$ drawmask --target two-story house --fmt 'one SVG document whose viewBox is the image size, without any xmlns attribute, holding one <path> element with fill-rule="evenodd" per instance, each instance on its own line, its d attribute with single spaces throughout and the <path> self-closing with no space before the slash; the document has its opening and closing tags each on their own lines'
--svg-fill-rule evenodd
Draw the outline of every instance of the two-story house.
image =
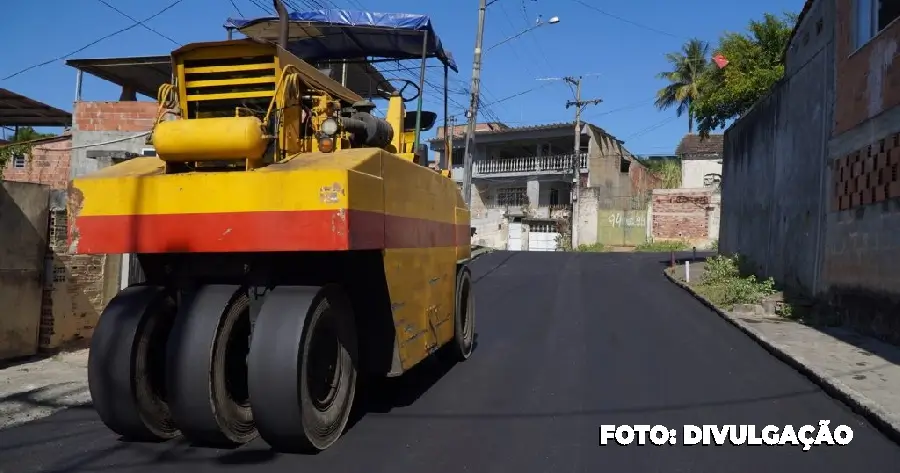
<svg viewBox="0 0 900 473">
<path fill-rule="evenodd" d="M 564 228 L 570 220 L 572 211 L 572 171 L 577 161 L 582 188 L 596 187 L 593 192 L 586 193 L 577 213 L 579 228 L 586 227 L 584 232 L 576 232 L 577 244 L 595 244 L 598 238 L 597 217 L 598 195 L 604 194 L 599 187 L 618 196 L 631 194 L 632 182 L 643 182 L 632 178 L 644 168 L 639 164 L 628 168 L 634 159 L 616 138 L 600 128 L 590 124 L 582 125 L 579 154 L 574 153 L 574 122 L 518 127 L 511 127 L 498 123 L 479 124 L 476 129 L 471 196 L 472 225 L 477 230 L 472 243 L 499 249 L 534 251 L 555 251 Z M 452 178 L 462 185 L 465 138 L 465 126 L 453 127 L 451 163 Z M 430 143 L 438 162 L 446 163 L 444 130 L 442 126 Z M 626 187 L 626 191 L 619 191 L 620 186 Z"/>
</svg>

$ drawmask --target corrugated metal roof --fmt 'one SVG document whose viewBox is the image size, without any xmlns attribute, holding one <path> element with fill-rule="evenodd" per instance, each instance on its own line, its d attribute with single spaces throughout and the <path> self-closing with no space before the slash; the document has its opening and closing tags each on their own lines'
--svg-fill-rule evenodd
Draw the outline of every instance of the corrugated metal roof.
<svg viewBox="0 0 900 473">
<path fill-rule="evenodd" d="M 558 129 L 574 128 L 574 122 L 562 123 L 558 123 L 535 125 L 529 125 L 518 127 L 508 127 L 491 130 L 476 131 L 476 136 L 492 135 L 533 131 L 542 131 Z M 433 143 L 442 141 L 443 138 L 433 138 L 427 141 Z"/>
<path fill-rule="evenodd" d="M 5 89 L 0 88 L 0 126 L 14 127 L 19 126 L 69 126 L 73 123 L 71 113 L 51 106 Z"/>
</svg>

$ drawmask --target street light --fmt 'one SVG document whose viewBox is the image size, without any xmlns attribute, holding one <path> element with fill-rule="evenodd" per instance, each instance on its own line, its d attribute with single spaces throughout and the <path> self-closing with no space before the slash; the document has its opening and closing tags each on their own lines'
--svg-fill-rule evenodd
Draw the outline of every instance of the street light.
<svg viewBox="0 0 900 473">
<path fill-rule="evenodd" d="M 486 7 L 498 0 L 493 0 L 489 3 L 485 0 L 479 0 L 479 6 L 478 25 L 476 33 L 475 50 L 472 73 L 472 84 L 470 90 L 470 101 L 467 119 L 466 137 L 464 151 L 463 197 L 467 206 L 471 209 L 471 192 L 473 159 L 474 139 L 476 120 L 480 95 L 480 74 L 483 51 L 482 46 Z M 546 23 L 540 20 L 533 26 L 488 48 L 489 50 L 546 24 L 556 24 L 561 20 L 555 16 Z"/>
<path fill-rule="evenodd" d="M 485 50 L 487 52 L 505 43 L 517 38 L 534 30 L 545 25 L 549 25 L 556 24 L 560 22 L 559 16 L 553 16 L 547 21 L 540 20 L 534 25 L 524 30 L 497 43 Z"/>
</svg>

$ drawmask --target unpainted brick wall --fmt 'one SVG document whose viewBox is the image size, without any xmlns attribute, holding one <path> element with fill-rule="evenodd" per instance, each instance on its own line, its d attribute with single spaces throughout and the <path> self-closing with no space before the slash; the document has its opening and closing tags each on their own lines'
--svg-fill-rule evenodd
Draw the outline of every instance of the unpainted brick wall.
<svg viewBox="0 0 900 473">
<path fill-rule="evenodd" d="M 54 189 L 66 189 L 70 171 L 70 159 L 72 142 L 71 135 L 67 135 L 34 142 L 32 146 L 31 155 L 26 158 L 24 168 L 16 168 L 11 160 L 2 172 L 2 179 L 10 181 L 36 183 L 47 185 Z"/>
<path fill-rule="evenodd" d="M 154 102 L 144 102 L 133 101 L 129 102 L 76 102 L 74 109 L 74 127 L 80 131 L 110 131 L 143 132 L 152 128 L 158 112 L 158 104 Z"/>
<path fill-rule="evenodd" d="M 99 317 L 107 302 L 106 290 L 107 284 L 105 267 L 108 259 L 103 255 L 76 255 L 68 254 L 66 241 L 67 221 L 65 209 L 51 209 L 48 237 L 49 249 L 46 267 L 48 272 L 45 276 L 40 333 L 40 348 L 44 351 L 77 346 L 90 339 Z"/>
<path fill-rule="evenodd" d="M 709 238 L 709 228 L 710 212 L 715 210 L 713 199 L 714 189 L 655 189 L 652 196 L 652 235 L 654 239 L 669 240 L 703 241 Z"/>
<path fill-rule="evenodd" d="M 853 0 L 837 0 L 836 7 L 837 19 L 835 40 L 836 54 L 836 78 L 834 118 L 835 122 L 833 134 L 838 135 L 853 128 L 866 120 L 900 104 L 900 60 L 897 53 L 900 40 L 900 22 L 895 22 L 858 50 L 854 52 L 852 40 L 854 20 Z"/>
</svg>

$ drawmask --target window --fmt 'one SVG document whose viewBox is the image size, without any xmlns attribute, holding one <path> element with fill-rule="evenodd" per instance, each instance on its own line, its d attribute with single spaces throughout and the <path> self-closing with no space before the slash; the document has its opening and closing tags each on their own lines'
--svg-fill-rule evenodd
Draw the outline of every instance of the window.
<svg viewBox="0 0 900 473">
<path fill-rule="evenodd" d="M 21 154 L 17 154 L 13 156 L 13 167 L 16 168 L 25 168 L 26 166 L 26 159 L 25 155 Z"/>
<path fill-rule="evenodd" d="M 141 156 L 148 157 L 153 157 L 157 155 L 155 149 L 156 148 L 149 147 L 147 148 L 142 148 L 141 151 Z"/>
<path fill-rule="evenodd" d="M 900 16 L 900 2 L 893 0 L 855 0 L 855 11 L 854 44 L 855 48 L 860 48 L 877 34 L 888 26 L 892 22 Z"/>
<path fill-rule="evenodd" d="M 550 189 L 549 200 L 549 205 L 554 206 L 560 205 L 559 194 L 559 190 L 555 188 L 551 188 L 553 189 Z"/>
<path fill-rule="evenodd" d="M 527 199 L 527 187 L 516 187 L 514 188 L 501 188 L 496 190 L 496 202 L 498 206 L 522 206 L 526 205 Z"/>
<path fill-rule="evenodd" d="M 452 152 L 452 164 L 457 166 L 462 164 L 464 162 L 464 158 L 465 148 L 454 148 Z"/>
</svg>

